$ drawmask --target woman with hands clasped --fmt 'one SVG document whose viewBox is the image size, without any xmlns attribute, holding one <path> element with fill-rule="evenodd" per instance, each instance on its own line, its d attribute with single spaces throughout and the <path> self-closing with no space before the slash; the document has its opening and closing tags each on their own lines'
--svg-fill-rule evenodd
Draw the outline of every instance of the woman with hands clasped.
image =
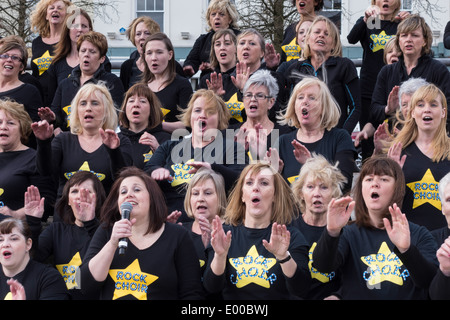
<svg viewBox="0 0 450 320">
<path fill-rule="evenodd" d="M 405 189 L 404 175 L 398 163 L 386 156 L 372 156 L 363 165 L 354 190 L 353 199 L 349 196 L 338 199 L 332 199 L 329 205 L 326 227 L 313 253 L 313 266 L 321 272 L 328 272 L 342 268 L 342 285 L 338 296 L 343 299 L 428 299 L 428 288 L 437 268 L 436 253 L 436 244 L 430 232 L 425 228 L 408 221 L 397 204 L 401 203 Z M 353 208 L 355 212 L 355 223 L 348 224 Z"/>
<path fill-rule="evenodd" d="M 293 220 L 297 211 L 295 198 L 290 188 L 280 175 L 269 164 L 260 162 L 256 164 L 250 164 L 243 170 L 230 197 L 224 218 L 225 226 L 218 215 L 212 223 L 211 246 L 208 250 L 208 264 L 203 281 L 205 289 L 210 293 L 221 292 L 224 299 L 295 299 L 309 291 L 310 277 L 307 266 L 308 260 L 307 254 L 308 246 L 302 234 L 296 229 L 288 226 Z"/>
<path fill-rule="evenodd" d="M 97 229 L 86 255 L 86 259 L 81 268 L 82 291 L 99 292 L 102 300 L 130 299 L 137 300 L 161 300 L 202 299 L 203 295 L 199 262 L 193 243 L 187 230 L 177 224 L 166 223 L 167 211 L 163 194 L 154 180 L 142 170 L 134 167 L 129 167 L 120 172 L 102 208 L 101 215 L 101 226 Z M 122 205 L 126 202 L 132 205 L 129 219 L 121 219 Z M 121 238 L 127 238 L 127 248 L 122 254 L 118 247 Z M 132 278 L 123 275 L 132 273 Z"/>
<path fill-rule="evenodd" d="M 98 299 L 95 296 L 91 297 L 82 295 L 80 289 L 81 285 L 77 279 L 76 274 L 83 261 L 90 242 L 99 224 L 98 219 L 101 207 L 106 197 L 101 181 L 92 173 L 87 171 L 80 171 L 73 175 L 64 187 L 62 196 L 57 203 L 55 208 L 61 219 L 50 224 L 43 230 L 41 230 L 41 221 L 44 198 L 41 198 L 38 187 L 30 186 L 25 194 L 25 208 L 26 220 L 33 234 L 33 259 L 40 262 L 45 262 L 51 256 L 53 264 L 64 279 L 72 300 L 87 299 Z"/>
</svg>

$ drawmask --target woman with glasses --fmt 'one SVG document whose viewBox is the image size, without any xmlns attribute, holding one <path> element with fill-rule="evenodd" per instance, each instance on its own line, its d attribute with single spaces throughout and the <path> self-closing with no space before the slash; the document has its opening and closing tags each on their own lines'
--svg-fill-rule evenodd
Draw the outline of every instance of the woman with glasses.
<svg viewBox="0 0 450 320">
<path fill-rule="evenodd" d="M 24 105 L 25 108 L 33 121 L 39 121 L 38 108 L 43 105 L 41 94 L 38 89 L 33 84 L 25 83 L 19 78 L 21 73 L 25 70 L 28 58 L 28 52 L 25 43 L 22 38 L 15 36 L 8 36 L 0 40 L 0 98 L 7 98 L 12 99 Z"/>
<path fill-rule="evenodd" d="M 245 122 L 228 126 L 231 129 L 239 129 L 237 133 L 237 141 L 245 145 L 250 154 L 251 159 L 255 160 L 264 158 L 268 149 L 272 147 L 272 141 L 276 141 L 279 136 L 293 130 L 289 127 L 279 124 L 270 120 L 268 115 L 276 100 L 278 93 L 278 86 L 276 80 L 268 70 L 258 70 L 252 75 L 246 83 L 243 90 L 243 101 L 247 118 Z"/>
</svg>

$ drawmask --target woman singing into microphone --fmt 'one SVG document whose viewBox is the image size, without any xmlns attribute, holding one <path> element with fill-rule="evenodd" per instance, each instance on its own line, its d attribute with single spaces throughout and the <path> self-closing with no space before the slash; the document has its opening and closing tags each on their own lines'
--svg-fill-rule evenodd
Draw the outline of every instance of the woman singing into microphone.
<svg viewBox="0 0 450 320">
<path fill-rule="evenodd" d="M 82 291 L 96 290 L 102 300 L 130 299 L 135 300 L 162 299 L 166 300 L 193 299 L 203 299 L 203 292 L 201 284 L 200 266 L 193 242 L 187 229 L 179 225 L 171 223 L 166 223 L 167 213 L 164 197 L 155 180 L 143 171 L 134 167 L 128 167 L 119 174 L 102 208 L 101 219 L 102 224 L 97 230 L 92 240 L 86 256 L 85 262 L 81 268 Z M 119 210 L 124 202 L 128 202 L 132 204 L 130 219 L 122 219 Z M 123 238 L 128 238 L 128 247 L 123 255 L 119 255 L 119 240 Z"/>
</svg>

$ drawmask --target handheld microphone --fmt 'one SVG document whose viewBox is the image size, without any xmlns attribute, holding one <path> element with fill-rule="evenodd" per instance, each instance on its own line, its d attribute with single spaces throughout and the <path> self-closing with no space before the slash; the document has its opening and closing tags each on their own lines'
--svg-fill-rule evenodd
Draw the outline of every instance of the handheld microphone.
<svg viewBox="0 0 450 320">
<path fill-rule="evenodd" d="M 130 219 L 130 214 L 132 210 L 132 204 L 128 202 L 125 202 L 121 204 L 120 209 L 122 219 Z M 124 255 L 128 245 L 128 239 L 126 238 L 120 238 L 119 241 L 118 248 L 119 246 L 119 255 Z"/>
</svg>

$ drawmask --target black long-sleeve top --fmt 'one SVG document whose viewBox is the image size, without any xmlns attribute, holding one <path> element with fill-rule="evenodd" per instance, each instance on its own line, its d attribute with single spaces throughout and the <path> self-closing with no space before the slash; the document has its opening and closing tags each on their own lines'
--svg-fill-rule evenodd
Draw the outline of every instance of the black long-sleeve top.
<svg viewBox="0 0 450 320">
<path fill-rule="evenodd" d="M 30 259 L 25 269 L 11 278 L 22 284 L 25 290 L 26 300 L 69 300 L 70 298 L 68 291 L 62 278 L 59 274 L 57 270 L 50 266 Z M 9 278 L 5 276 L 1 267 L 0 270 L 0 300 L 11 300 L 10 286 L 6 283 Z"/>
<path fill-rule="evenodd" d="M 202 148 L 193 148 L 191 137 L 183 138 L 179 140 L 169 140 L 160 145 L 151 158 L 144 166 L 144 170 L 150 174 L 155 170 L 160 168 L 164 168 L 170 171 L 173 181 L 159 181 L 159 185 L 164 193 L 166 199 L 166 203 L 169 208 L 168 213 L 179 209 L 183 214 L 179 221 L 189 221 L 184 210 L 184 197 L 186 193 L 185 185 L 192 178 L 193 174 L 188 174 L 189 166 L 185 164 L 190 160 L 200 161 L 210 163 L 213 170 L 221 174 L 225 181 L 225 189 L 227 193 L 230 190 L 239 176 L 245 165 L 249 163 L 248 156 L 243 148 L 232 139 L 226 137 L 219 133 L 216 139 L 212 143 Z"/>
<path fill-rule="evenodd" d="M 79 280 L 76 273 L 79 272 L 79 268 L 84 260 L 90 242 L 99 224 L 97 219 L 84 222 L 84 226 L 80 227 L 75 224 L 67 224 L 59 221 L 55 221 L 42 230 L 40 219 L 26 215 L 26 220 L 32 231 L 33 247 L 33 259 L 39 262 L 46 263 L 51 256 L 52 258 L 52 263 L 60 273 L 65 282 L 71 296 L 71 300 L 83 300 L 97 298 L 94 296 L 90 297 L 86 296 L 81 293 Z"/>
<path fill-rule="evenodd" d="M 121 133 L 117 133 L 120 139 L 120 146 L 116 149 L 111 149 L 102 144 L 96 151 L 88 152 L 82 149 L 77 136 L 69 132 L 63 132 L 52 139 L 44 140 L 38 140 L 37 157 L 37 169 L 40 174 L 48 176 L 53 176 L 58 185 L 57 200 L 61 197 L 63 187 L 72 174 L 81 170 L 94 172 L 103 185 L 107 194 L 112 186 L 116 172 L 126 166 L 132 165 L 132 150 L 130 140 Z"/>
<path fill-rule="evenodd" d="M 270 241 L 272 223 L 268 227 L 261 229 L 248 228 L 242 225 L 236 226 L 224 225 L 224 232 L 231 230 L 232 236 L 231 245 L 228 252 L 225 271 L 223 275 L 215 275 L 211 270 L 210 265 L 214 256 L 214 251 L 211 246 L 207 248 L 208 264 L 204 276 L 204 286 L 207 292 L 214 293 L 221 292 L 224 300 L 293 300 L 301 298 L 309 290 L 311 279 L 308 268 L 308 246 L 305 239 L 298 229 L 291 227 L 287 227 L 291 234 L 291 240 L 288 250 L 297 265 L 297 270 L 291 278 L 286 277 L 283 273 L 280 265 L 272 254 L 265 249 L 262 243 L 263 239 Z"/>
<path fill-rule="evenodd" d="M 112 228 L 105 228 L 102 224 L 97 230 L 92 240 L 81 269 L 81 275 L 82 291 L 86 294 L 99 293 L 100 300 L 114 300 L 118 299 L 135 300 L 204 300 L 204 291 L 201 285 L 200 267 L 198 257 L 188 230 L 178 224 L 165 223 L 164 230 L 158 239 L 149 248 L 139 249 L 133 245 L 132 241 L 128 241 L 128 247 L 124 255 L 120 256 L 117 249 L 110 267 L 106 281 L 99 282 L 94 279 L 89 269 L 89 262 L 103 247 L 111 238 Z"/>
<path fill-rule="evenodd" d="M 313 253 L 313 266 L 321 272 L 329 272 L 342 268 L 342 285 L 341 289 L 342 299 L 351 299 L 362 300 L 367 299 L 404 300 L 428 299 L 428 288 L 437 270 L 436 244 L 430 232 L 424 227 L 409 222 L 411 241 L 410 247 L 405 253 L 400 253 L 390 240 L 385 230 L 365 227 L 359 227 L 355 224 L 345 226 L 339 237 L 331 237 L 325 229 Z"/>
</svg>

